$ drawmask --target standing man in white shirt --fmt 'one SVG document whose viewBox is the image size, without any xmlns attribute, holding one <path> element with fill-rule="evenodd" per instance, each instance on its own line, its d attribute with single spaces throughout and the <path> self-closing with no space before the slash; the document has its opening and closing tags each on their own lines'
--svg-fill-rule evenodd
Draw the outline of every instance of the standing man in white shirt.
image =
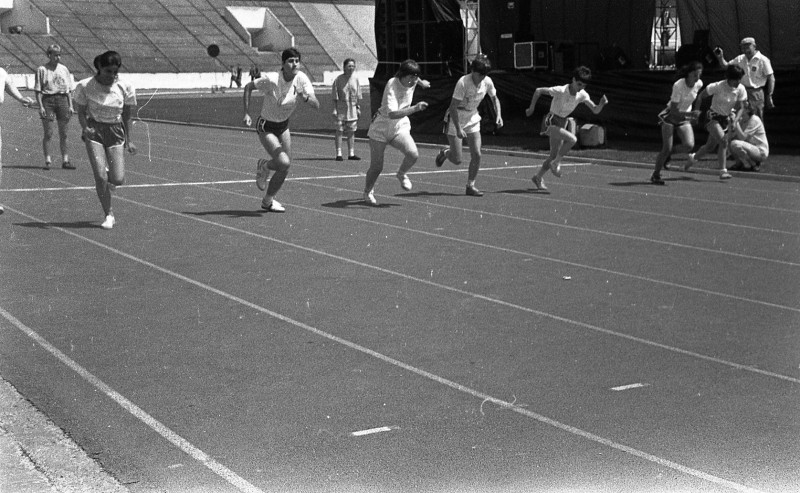
<svg viewBox="0 0 800 493">
<path fill-rule="evenodd" d="M 723 50 L 718 47 L 714 50 L 715 55 L 722 66 L 736 65 L 742 68 L 746 74 L 741 81 L 747 92 L 750 105 L 754 113 L 762 120 L 764 119 L 764 108 L 770 109 L 774 108 L 773 95 L 775 84 L 775 79 L 773 70 L 770 60 L 758 50 L 755 39 L 751 36 L 741 39 L 740 48 L 743 53 L 729 61 L 725 61 Z"/>
</svg>

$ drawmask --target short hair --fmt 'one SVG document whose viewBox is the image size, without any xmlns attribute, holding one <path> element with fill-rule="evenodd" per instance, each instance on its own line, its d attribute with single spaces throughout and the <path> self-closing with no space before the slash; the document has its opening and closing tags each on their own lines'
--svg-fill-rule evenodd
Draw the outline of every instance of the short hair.
<svg viewBox="0 0 800 493">
<path fill-rule="evenodd" d="M 114 66 L 121 67 L 122 61 L 120 54 L 115 51 L 107 51 L 95 57 L 93 63 L 94 67 L 99 71 L 102 67 Z"/>
<path fill-rule="evenodd" d="M 745 73 L 741 67 L 737 65 L 729 64 L 726 69 L 726 80 L 740 80 L 744 77 Z"/>
<path fill-rule="evenodd" d="M 287 59 L 293 58 L 297 58 L 299 61 L 301 58 L 301 54 L 296 48 L 292 47 L 284 50 L 283 50 L 281 59 L 283 64 L 284 63 L 285 63 Z"/>
<path fill-rule="evenodd" d="M 355 59 L 351 58 L 346 58 L 343 63 L 343 66 L 345 66 L 349 63 L 351 62 L 355 64 L 357 64 L 356 63 Z"/>
<path fill-rule="evenodd" d="M 470 66 L 471 70 L 482 75 L 486 75 L 492 68 L 491 62 L 488 57 L 484 54 L 479 54 L 471 61 Z"/>
<path fill-rule="evenodd" d="M 702 63 L 698 61 L 692 61 L 682 66 L 681 66 L 678 72 L 680 78 L 686 78 L 689 73 L 699 70 L 703 69 Z"/>
<path fill-rule="evenodd" d="M 61 52 L 62 50 L 59 44 L 53 43 L 48 46 L 45 53 L 49 54 L 53 52 Z"/>
<path fill-rule="evenodd" d="M 578 81 L 582 82 L 586 85 L 591 80 L 592 76 L 591 70 L 585 66 L 579 66 L 574 69 L 573 74 L 573 78 Z"/>
<path fill-rule="evenodd" d="M 420 66 L 415 60 L 411 59 L 407 59 L 401 63 L 399 68 L 396 74 L 396 77 L 400 78 L 411 75 L 415 76 L 419 76 L 421 72 Z"/>
</svg>

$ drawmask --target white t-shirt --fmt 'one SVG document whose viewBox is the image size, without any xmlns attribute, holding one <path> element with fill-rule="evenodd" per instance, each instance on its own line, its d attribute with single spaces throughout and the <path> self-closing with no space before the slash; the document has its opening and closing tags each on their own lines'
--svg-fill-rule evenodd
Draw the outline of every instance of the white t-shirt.
<svg viewBox="0 0 800 493">
<path fill-rule="evenodd" d="M 94 76 L 79 81 L 76 85 L 73 97 L 74 105 L 87 107 L 87 116 L 91 119 L 103 123 L 121 123 L 123 106 L 133 106 L 137 105 L 135 90 L 132 84 L 126 81 L 117 79 L 109 86 L 101 85 Z"/>
<path fill-rule="evenodd" d="M 487 76 L 476 86 L 470 73 L 458 79 L 453 94 L 452 98 L 462 102 L 457 106 L 459 121 L 463 126 L 469 123 L 475 118 L 480 119 L 478 112 L 478 107 L 486 96 L 496 97 L 496 89 L 491 78 Z"/>
<path fill-rule="evenodd" d="M 762 120 L 756 115 L 752 115 L 745 125 L 741 125 L 742 131 L 745 135 L 744 141 L 756 146 L 766 157 L 769 153 L 769 146 L 764 126 Z"/>
<path fill-rule="evenodd" d="M 723 80 L 708 85 L 706 89 L 707 94 L 712 95 L 712 100 L 710 109 L 720 115 L 729 115 L 733 110 L 738 100 L 742 102 L 747 100 L 747 92 L 742 84 L 738 84 L 735 88 L 731 88 L 727 81 Z"/>
<path fill-rule="evenodd" d="M 389 112 L 397 111 L 411 106 L 416 85 L 409 88 L 405 86 L 401 83 L 399 78 L 393 77 L 387 82 L 383 95 L 381 105 L 378 111 L 378 115 L 389 118 Z"/>
<path fill-rule="evenodd" d="M 696 98 L 703 86 L 703 81 L 698 79 L 696 83 L 691 87 L 688 86 L 685 78 L 681 78 L 673 84 L 670 103 L 675 103 L 677 106 L 677 111 L 682 112 L 690 111 Z"/>
<path fill-rule="evenodd" d="M 299 72 L 291 81 L 286 81 L 281 72 L 270 72 L 262 74 L 261 78 L 254 81 L 254 86 L 264 94 L 263 103 L 260 115 L 267 121 L 276 122 L 282 122 L 288 120 L 296 108 L 298 93 L 305 94 L 310 96 L 315 94 L 312 83 L 304 72 Z"/>
<path fill-rule="evenodd" d="M 569 116 L 579 104 L 589 101 L 590 97 L 588 93 L 582 89 L 574 96 L 569 92 L 569 84 L 562 86 L 554 86 L 547 89 L 546 93 L 553 97 L 550 107 L 550 112 L 560 117 L 565 118 Z"/>
<path fill-rule="evenodd" d="M 39 92 L 45 95 L 62 94 L 66 94 L 72 91 L 72 77 L 67 67 L 59 63 L 53 71 L 45 66 L 41 66 L 37 68 L 35 80 L 34 91 Z"/>
<path fill-rule="evenodd" d="M 773 74 L 773 69 L 768 58 L 757 51 L 753 57 L 748 61 L 745 55 L 741 54 L 729 62 L 740 67 L 744 70 L 745 74 L 741 81 L 745 87 L 754 88 L 760 88 L 765 86 L 769 76 Z"/>
</svg>

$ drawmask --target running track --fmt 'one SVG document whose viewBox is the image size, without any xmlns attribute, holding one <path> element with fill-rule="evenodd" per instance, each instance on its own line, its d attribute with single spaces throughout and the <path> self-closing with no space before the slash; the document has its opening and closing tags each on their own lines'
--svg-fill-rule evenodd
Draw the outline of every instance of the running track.
<svg viewBox="0 0 800 493">
<path fill-rule="evenodd" d="M 288 208 L 286 214 L 262 214 L 252 176 L 260 147 L 253 132 L 137 122 L 139 154 L 129 161 L 127 183 L 113 198 L 118 225 L 111 232 L 98 229 L 102 216 L 83 149 L 72 143 L 78 171 L 40 170 L 40 127 L 30 114 L 6 104 L 3 133 L 4 173 L 0 199 L 7 209 L 0 222 L 0 373 L 132 491 L 523 492 L 797 491 L 800 424 L 800 192 L 798 183 L 741 179 L 722 183 L 714 176 L 668 172 L 666 188 L 647 185 L 650 170 L 571 161 L 562 179 L 546 178 L 551 193 L 533 192 L 530 178 L 543 156 L 514 157 L 486 154 L 478 186 L 488 193 L 482 198 L 464 197 L 465 166 L 432 167 L 436 149 L 425 146 L 411 176 L 415 189 L 404 193 L 393 175 L 401 158 L 391 149 L 375 194 L 381 207 L 371 208 L 360 202 L 366 163 L 332 161 L 332 139 L 295 135 L 292 172 L 278 199 Z M 359 141 L 359 154 L 368 158 L 367 144 Z"/>
</svg>

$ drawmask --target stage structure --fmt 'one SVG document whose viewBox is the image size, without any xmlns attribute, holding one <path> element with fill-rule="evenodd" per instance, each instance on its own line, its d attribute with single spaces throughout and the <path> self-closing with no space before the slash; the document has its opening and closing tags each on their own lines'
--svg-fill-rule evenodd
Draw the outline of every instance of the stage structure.
<svg viewBox="0 0 800 493">
<path fill-rule="evenodd" d="M 675 68 L 676 62 L 676 52 L 681 43 L 676 4 L 676 0 L 656 0 L 656 14 L 654 18 L 653 34 L 651 40 L 651 48 L 650 68 L 658 70 L 667 70 Z"/>
<path fill-rule="evenodd" d="M 480 0 L 461 0 L 461 16 L 464 27 L 464 40 L 463 44 L 464 48 L 463 67 L 462 71 L 467 72 L 470 63 L 477 55 L 482 53 L 480 45 Z"/>
<path fill-rule="evenodd" d="M 402 61 L 408 59 L 413 59 L 421 65 L 424 75 L 428 77 L 442 76 L 448 77 L 464 73 L 465 50 L 464 45 L 467 39 L 462 14 L 470 12 L 465 5 L 464 10 L 458 0 L 376 0 L 375 19 L 375 29 L 378 66 L 374 76 L 385 79 L 393 75 Z M 472 0 L 468 3 L 478 4 L 476 0 Z"/>
</svg>

